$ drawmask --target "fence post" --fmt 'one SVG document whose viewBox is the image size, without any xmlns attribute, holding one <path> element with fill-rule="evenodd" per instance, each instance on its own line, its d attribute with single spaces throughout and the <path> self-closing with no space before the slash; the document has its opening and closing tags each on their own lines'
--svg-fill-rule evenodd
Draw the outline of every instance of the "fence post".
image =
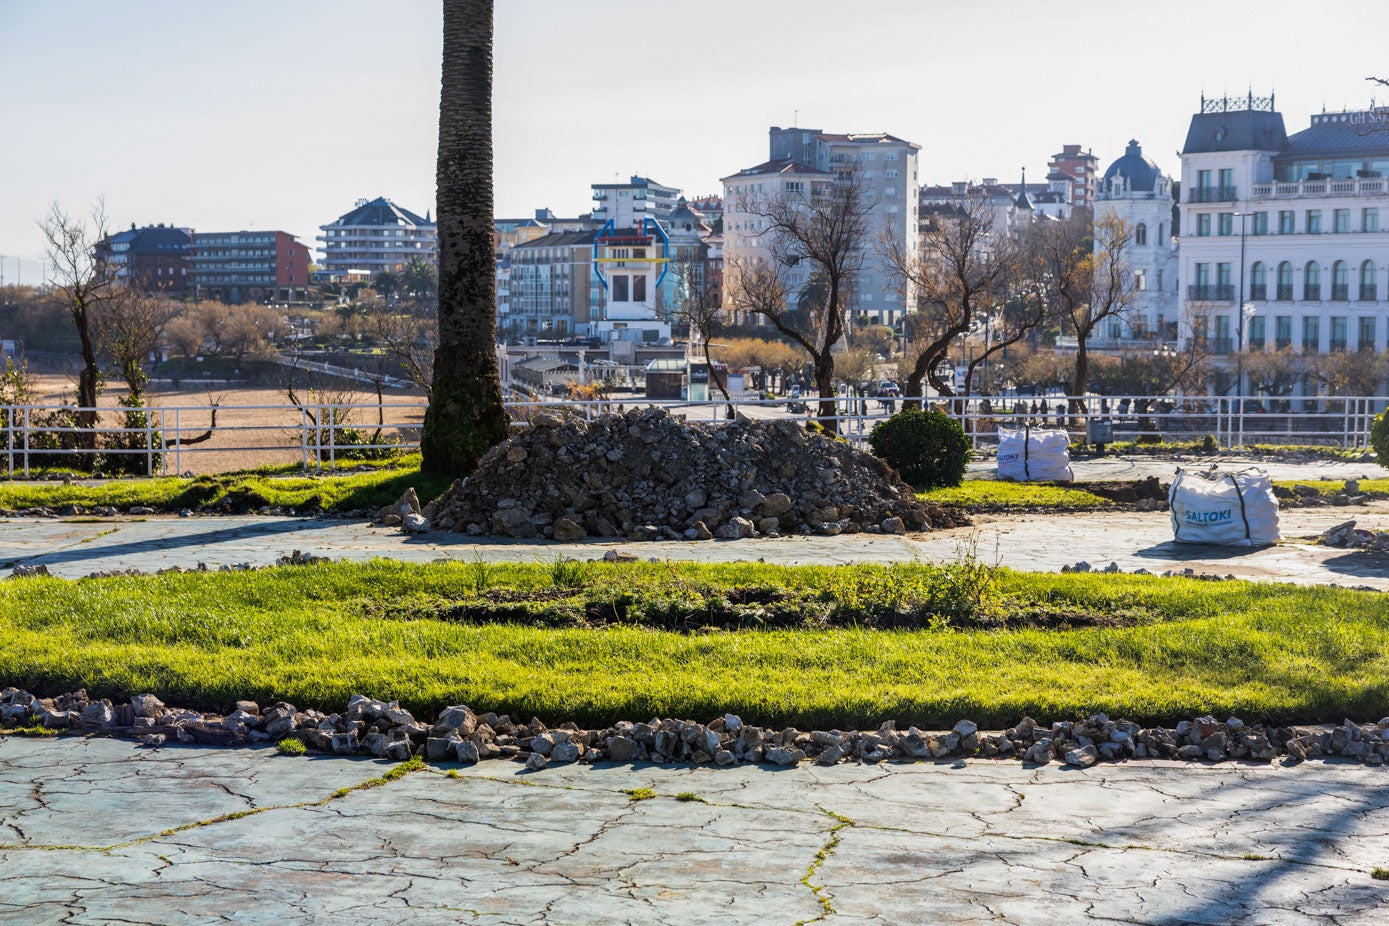
<svg viewBox="0 0 1389 926">
<path fill-rule="evenodd" d="M 10 405 L 5 412 L 5 417 L 7 437 L 7 460 L 8 478 L 13 478 L 14 472 L 14 432 L 16 408 Z"/>
<path fill-rule="evenodd" d="M 25 478 L 30 477 L 29 453 L 30 437 L 29 439 L 30 417 L 30 406 L 25 405 L 24 410 L 23 455 L 24 464 L 23 468 Z"/>
<path fill-rule="evenodd" d="M 147 467 L 147 475 L 152 477 L 154 473 L 153 439 L 152 418 L 152 413 L 147 408 L 145 416 L 146 418 L 145 429 L 146 445 Z"/>
<path fill-rule="evenodd" d="M 175 423 L 174 427 L 175 435 L 175 442 L 174 446 L 175 458 L 175 475 L 180 474 L 184 472 L 181 466 L 181 424 L 180 417 L 181 407 L 175 407 Z"/>
<path fill-rule="evenodd" d="M 336 404 L 329 405 L 329 441 L 330 463 L 330 471 L 335 471 L 336 467 L 335 450 L 336 452 Z"/>
</svg>

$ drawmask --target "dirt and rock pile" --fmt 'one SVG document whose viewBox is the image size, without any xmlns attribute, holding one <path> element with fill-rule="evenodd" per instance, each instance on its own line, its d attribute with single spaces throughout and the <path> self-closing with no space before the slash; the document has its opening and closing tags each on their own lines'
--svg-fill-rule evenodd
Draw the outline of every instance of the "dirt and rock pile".
<svg viewBox="0 0 1389 926">
<path fill-rule="evenodd" d="M 923 504 L 891 468 L 871 454 L 790 421 L 740 421 L 717 425 L 688 423 L 657 407 L 587 420 L 537 414 L 529 428 L 488 451 L 475 472 L 425 508 L 423 515 L 437 528 L 526 539 L 543 538 L 571 542 L 591 537 L 637 540 L 707 540 L 802 534 L 831 535 L 860 532 L 901 533 L 969 523 L 961 512 Z"/>
</svg>

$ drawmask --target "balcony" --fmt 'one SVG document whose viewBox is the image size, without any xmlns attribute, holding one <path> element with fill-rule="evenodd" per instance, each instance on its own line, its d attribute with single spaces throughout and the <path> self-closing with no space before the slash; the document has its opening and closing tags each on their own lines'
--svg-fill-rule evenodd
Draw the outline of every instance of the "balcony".
<svg viewBox="0 0 1389 926">
<path fill-rule="evenodd" d="M 1233 339 L 1227 336 L 1214 338 L 1211 343 L 1212 353 L 1216 355 L 1228 355 L 1233 353 L 1234 345 Z"/>
<path fill-rule="evenodd" d="M 1249 294 L 1249 299 L 1257 301 L 1267 301 L 1267 295 L 1268 291 L 1267 284 L 1251 284 Z"/>
<path fill-rule="evenodd" d="M 1189 284 L 1188 291 L 1188 301 L 1218 301 L 1229 302 L 1234 300 L 1234 288 L 1232 284 L 1224 283 L 1211 284 L 1205 283 Z"/>
<path fill-rule="evenodd" d="M 1280 284 L 1277 286 L 1276 301 L 1285 302 L 1289 302 L 1293 301 L 1293 288 L 1291 284 Z"/>
<path fill-rule="evenodd" d="M 1331 288 L 1331 301 L 1344 302 L 1349 302 L 1349 288 L 1348 284 L 1333 284 Z"/>
<path fill-rule="evenodd" d="M 1251 188 L 1251 199 L 1323 198 L 1329 196 L 1347 196 L 1384 195 L 1389 194 L 1389 178 L 1356 178 L 1336 180 L 1279 181 L 1253 184 Z"/>
<path fill-rule="evenodd" d="M 1284 350 L 1290 348 L 1292 342 L 1290 337 L 1279 337 L 1275 339 L 1275 350 Z"/>
<path fill-rule="evenodd" d="M 1210 187 L 1197 187 L 1188 191 L 1188 203 L 1211 203 L 1234 202 L 1237 198 L 1235 186 L 1214 186 Z"/>
<path fill-rule="evenodd" d="M 1320 344 L 1319 339 L 1314 339 L 1304 338 L 1302 342 L 1302 351 L 1305 353 L 1317 353 L 1320 349 Z"/>
<path fill-rule="evenodd" d="M 1304 293 L 1303 300 L 1308 302 L 1317 301 L 1321 301 L 1321 288 L 1319 284 L 1307 284 L 1304 288 Z"/>
<path fill-rule="evenodd" d="M 1330 352 L 1335 353 L 1344 353 L 1347 349 L 1347 339 L 1333 339 L 1330 341 L 1329 348 Z"/>
<path fill-rule="evenodd" d="M 1359 301 L 1364 302 L 1373 302 L 1377 301 L 1377 284 L 1362 284 L 1360 288 Z"/>
</svg>

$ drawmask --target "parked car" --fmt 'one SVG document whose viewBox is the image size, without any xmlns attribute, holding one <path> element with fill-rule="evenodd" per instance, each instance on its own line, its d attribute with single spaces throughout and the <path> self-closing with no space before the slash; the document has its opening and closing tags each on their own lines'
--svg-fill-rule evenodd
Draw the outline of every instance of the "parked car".
<svg viewBox="0 0 1389 926">
<path fill-rule="evenodd" d="M 897 384 L 891 381 L 884 380 L 879 383 L 877 396 L 888 398 L 896 398 L 901 396 L 901 391 Z"/>
</svg>

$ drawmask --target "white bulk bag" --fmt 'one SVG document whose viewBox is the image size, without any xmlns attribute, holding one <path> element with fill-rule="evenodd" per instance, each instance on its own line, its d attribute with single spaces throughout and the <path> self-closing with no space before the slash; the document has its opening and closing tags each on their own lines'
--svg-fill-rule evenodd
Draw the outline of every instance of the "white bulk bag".
<svg viewBox="0 0 1389 926">
<path fill-rule="evenodd" d="M 999 479 L 1013 481 L 1044 481 L 1069 482 L 1073 480 L 1069 452 L 1070 438 L 1066 431 L 1058 429 L 1014 429 L 999 427 L 998 432 L 997 475 Z"/>
<path fill-rule="evenodd" d="M 1233 473 L 1209 471 L 1187 472 L 1179 468 L 1168 491 L 1174 537 L 1179 542 L 1231 546 L 1262 546 L 1276 543 L 1280 538 L 1277 502 L 1270 478 L 1262 469 L 1252 468 Z"/>
</svg>

